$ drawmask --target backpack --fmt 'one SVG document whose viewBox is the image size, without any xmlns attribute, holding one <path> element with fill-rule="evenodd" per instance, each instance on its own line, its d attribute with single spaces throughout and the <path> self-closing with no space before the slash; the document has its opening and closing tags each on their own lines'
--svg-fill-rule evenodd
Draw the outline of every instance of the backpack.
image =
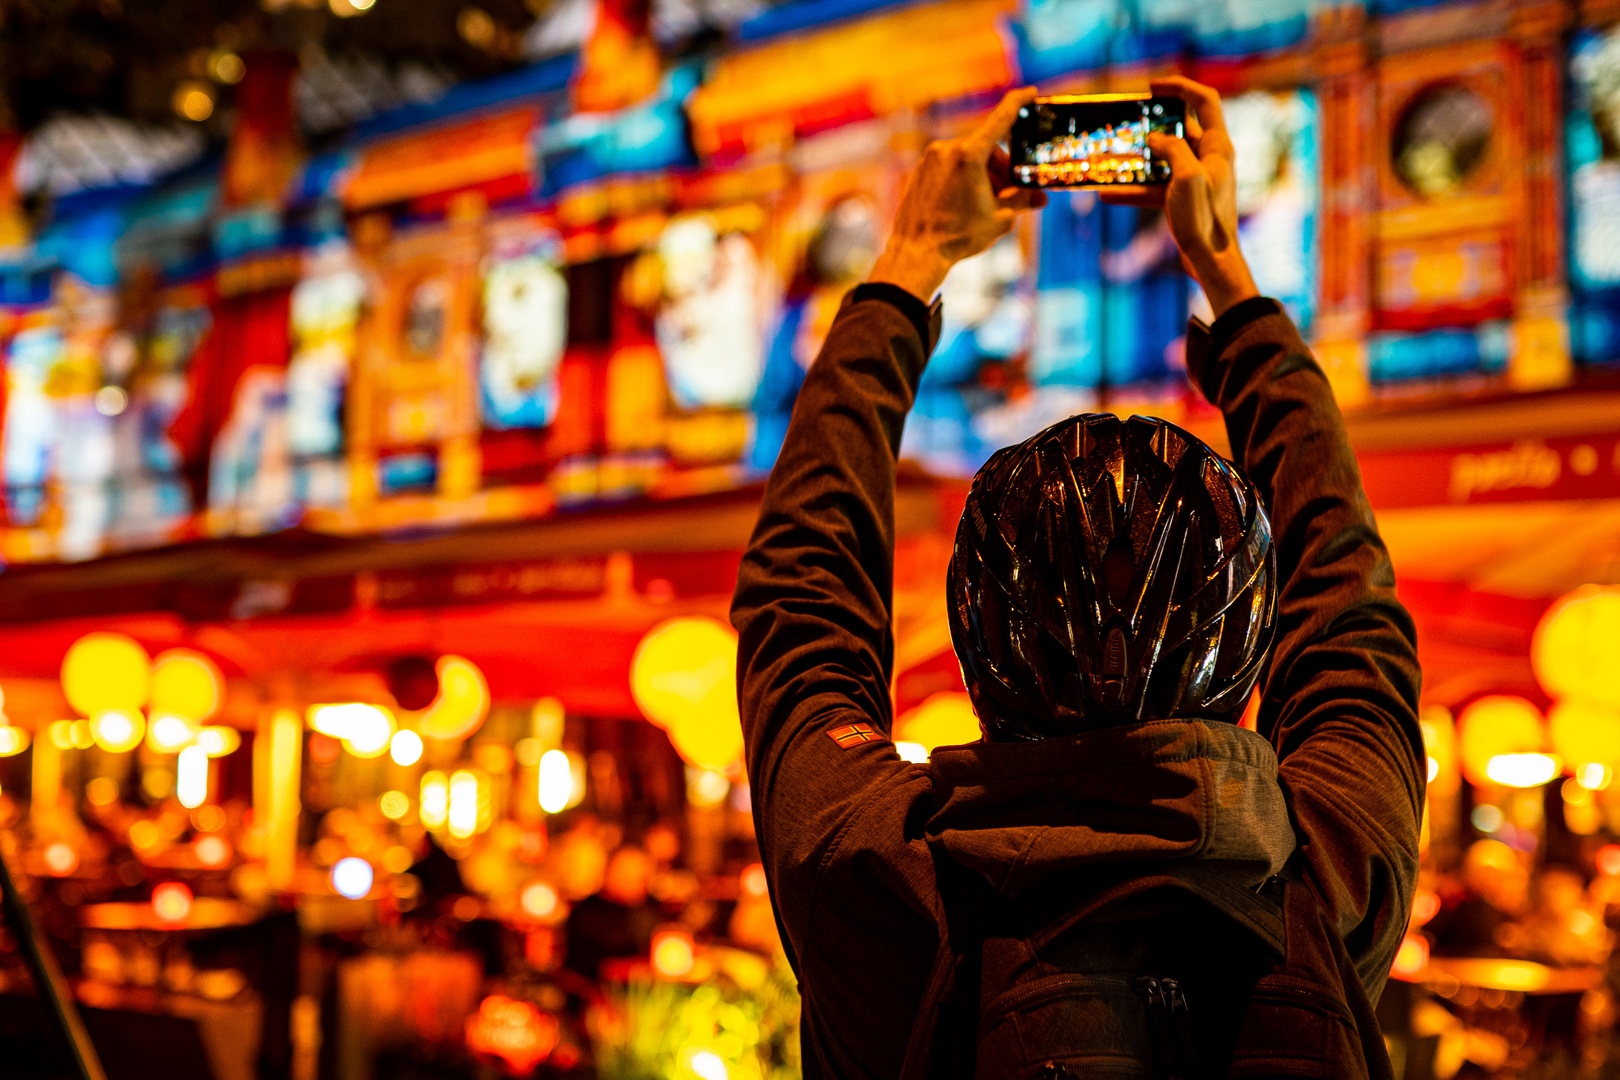
<svg viewBox="0 0 1620 1080">
<path fill-rule="evenodd" d="M 1039 899 L 1010 901 L 974 874 L 944 865 L 949 858 L 938 860 L 948 925 L 911 1038 L 902 1080 L 951 1077 L 1004 1080 L 1211 1080 L 1222 1077 L 1367 1077 L 1367 1066 L 1356 1024 L 1335 976 L 1304 963 L 1290 963 L 1289 915 L 1314 915 L 1315 898 L 1289 869 L 1254 890 L 1234 880 L 1230 868 L 1214 862 L 1077 870 L 1044 883 Z"/>
</svg>

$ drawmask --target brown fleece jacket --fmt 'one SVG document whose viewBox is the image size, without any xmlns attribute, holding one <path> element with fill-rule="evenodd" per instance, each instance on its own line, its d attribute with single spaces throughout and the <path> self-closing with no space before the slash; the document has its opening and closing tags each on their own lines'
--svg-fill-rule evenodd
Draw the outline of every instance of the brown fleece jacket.
<svg viewBox="0 0 1620 1080">
<path fill-rule="evenodd" d="M 1280 589 L 1277 635 L 1262 687 L 1259 736 L 1227 725 L 1172 721 L 1035 744 L 979 744 L 937 751 L 929 765 L 904 763 L 891 744 L 893 505 L 897 447 L 932 340 L 920 301 L 894 297 L 847 300 L 804 384 L 738 580 L 731 617 L 740 634 L 739 689 L 758 837 L 784 941 L 802 987 L 805 1077 L 898 1077 L 946 919 L 929 841 L 1011 897 L 1027 891 L 1051 873 L 1136 860 L 1218 859 L 1258 883 L 1294 851 L 1307 891 L 1288 905 L 1289 953 L 1307 960 L 1349 1005 L 1363 1059 L 1338 1063 L 1334 1075 L 1388 1075 L 1389 1067 L 1372 1012 L 1406 925 L 1416 873 L 1424 756 L 1416 716 L 1419 676 L 1411 619 L 1394 597 L 1393 579 L 1327 379 L 1278 305 L 1265 299 L 1239 304 L 1208 330 L 1195 322 L 1189 333 L 1189 368 L 1203 391 L 1225 414 L 1234 455 L 1262 492 L 1274 528 Z M 844 733 L 862 723 L 875 734 Z"/>
</svg>

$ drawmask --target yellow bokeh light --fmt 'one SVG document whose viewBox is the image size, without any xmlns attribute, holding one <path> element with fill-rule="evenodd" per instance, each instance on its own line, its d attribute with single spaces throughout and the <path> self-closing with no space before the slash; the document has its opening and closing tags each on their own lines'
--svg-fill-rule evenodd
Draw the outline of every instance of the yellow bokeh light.
<svg viewBox="0 0 1620 1080">
<path fill-rule="evenodd" d="M 200 122 L 208 119 L 214 111 L 214 99 L 209 89 L 199 83 L 184 83 L 175 90 L 172 100 L 174 111 L 189 120 Z"/>
<path fill-rule="evenodd" d="M 60 674 L 63 691 L 70 705 L 83 716 L 92 716 L 106 709 L 138 709 L 147 703 L 150 687 L 150 662 L 144 647 L 126 635 L 99 631 L 87 634 L 75 641 L 64 657 Z"/>
<path fill-rule="evenodd" d="M 1540 753 L 1512 753 L 1493 756 L 1487 764 L 1486 771 L 1487 778 L 1496 783 L 1515 788 L 1526 788 L 1544 785 L 1559 775 L 1563 766 L 1557 757 Z"/>
<path fill-rule="evenodd" d="M 631 664 L 631 687 L 634 700 L 648 720 L 657 726 L 668 728 L 691 716 L 704 717 L 736 711 L 735 673 L 737 653 L 737 634 L 719 620 L 703 617 L 676 617 L 653 627 L 638 645 Z"/>
<path fill-rule="evenodd" d="M 443 740 L 464 739 L 478 729 L 487 715 L 490 703 L 488 684 L 481 670 L 468 659 L 446 654 L 437 660 L 435 666 L 439 687 L 437 695 L 421 716 L 418 728 L 421 736 Z"/>
<path fill-rule="evenodd" d="M 442 828 L 446 824 L 449 798 L 448 779 L 442 771 L 433 770 L 424 774 L 421 780 L 418 806 L 421 824 L 430 829 Z"/>
<path fill-rule="evenodd" d="M 413 765 L 422 757 L 424 745 L 419 735 L 412 730 L 401 730 L 394 733 L 389 744 L 390 755 L 395 764 L 405 767 Z"/>
<path fill-rule="evenodd" d="M 936 747 L 976 742 L 981 738 L 981 726 L 967 694 L 963 692 L 940 692 L 930 696 L 921 704 L 902 715 L 895 726 L 895 739 L 921 745 L 930 755 Z"/>
<path fill-rule="evenodd" d="M 410 802 L 405 793 L 397 790 L 391 790 L 384 793 L 379 799 L 379 808 L 385 817 L 391 820 L 400 820 L 409 812 Z"/>
<path fill-rule="evenodd" d="M 1584 699 L 1620 709 L 1620 587 L 1588 585 L 1575 589 L 1553 604 L 1540 620 L 1532 638 L 1531 659 L 1536 678 L 1549 696 L 1560 699 Z"/>
<path fill-rule="evenodd" d="M 1448 795 L 1457 791 L 1460 785 L 1456 724 L 1449 709 L 1438 706 L 1428 706 L 1420 712 L 1420 727 L 1427 757 L 1428 779 L 1432 791 L 1439 795 Z"/>
<path fill-rule="evenodd" d="M 0 725 L 0 757 L 10 757 L 21 753 L 29 744 L 29 733 L 25 730 L 8 724 Z"/>
<path fill-rule="evenodd" d="M 153 660 L 151 676 L 151 704 L 154 712 L 171 713 L 200 722 L 209 719 L 217 712 L 222 699 L 224 680 L 217 666 L 207 655 L 186 649 L 170 649 L 161 653 Z"/>
<path fill-rule="evenodd" d="M 242 737 L 235 729 L 224 726 L 210 726 L 199 729 L 195 736 L 195 742 L 211 759 L 228 755 L 240 747 Z"/>
<path fill-rule="evenodd" d="M 1553 749 L 1564 759 L 1579 767 L 1589 764 L 1612 767 L 1620 763 L 1620 711 L 1594 702 L 1574 700 L 1566 700 L 1555 704 L 1548 714 L 1548 730 Z"/>
<path fill-rule="evenodd" d="M 203 804 L 207 800 L 209 775 L 208 755 L 201 746 L 191 745 L 180 751 L 176 771 L 176 798 L 183 807 L 193 809 Z"/>
<path fill-rule="evenodd" d="M 667 730 L 676 751 L 690 764 L 720 772 L 740 758 L 743 745 L 735 682 L 737 639 L 730 627 L 710 617 L 677 617 L 657 625 L 642 639 L 631 662 L 632 697 L 649 721 Z"/>
<path fill-rule="evenodd" d="M 91 722 L 93 738 L 96 744 L 107 752 L 120 753 L 135 749 L 145 736 L 146 728 L 144 717 L 138 711 L 122 709 L 109 709 L 98 712 Z"/>
<path fill-rule="evenodd" d="M 196 736 L 197 728 L 191 721 L 184 717 L 171 714 L 158 714 L 153 717 L 147 728 L 147 742 L 152 749 L 166 753 L 176 753 L 190 745 Z"/>
<path fill-rule="evenodd" d="M 653 937 L 650 952 L 651 965 L 657 974 L 667 978 L 680 978 L 690 973 L 695 965 L 695 948 L 691 933 L 683 929 L 659 930 Z"/>
<path fill-rule="evenodd" d="M 1540 713 L 1528 700 L 1513 696 L 1493 695 L 1475 700 L 1463 712 L 1459 720 L 1459 755 L 1463 769 L 1471 782 L 1478 784 L 1492 782 L 1487 771 L 1490 761 L 1499 756 L 1539 752 L 1545 744 Z"/>
</svg>

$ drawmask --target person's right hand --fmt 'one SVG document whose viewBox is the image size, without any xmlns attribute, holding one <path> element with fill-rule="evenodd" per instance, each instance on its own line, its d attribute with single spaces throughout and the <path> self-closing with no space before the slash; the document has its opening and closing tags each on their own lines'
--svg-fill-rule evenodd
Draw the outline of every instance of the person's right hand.
<svg viewBox="0 0 1620 1080">
<path fill-rule="evenodd" d="M 1219 93 L 1210 87 L 1180 76 L 1154 80 L 1149 84 L 1154 95 L 1180 97 L 1188 104 L 1184 140 L 1155 131 L 1147 136 L 1151 151 L 1171 164 L 1172 177 L 1168 185 L 1136 185 L 1106 190 L 1100 194 L 1105 202 L 1162 208 L 1187 269 L 1201 285 L 1217 317 L 1239 301 L 1259 294 L 1238 244 L 1233 144 L 1225 128 Z"/>
</svg>

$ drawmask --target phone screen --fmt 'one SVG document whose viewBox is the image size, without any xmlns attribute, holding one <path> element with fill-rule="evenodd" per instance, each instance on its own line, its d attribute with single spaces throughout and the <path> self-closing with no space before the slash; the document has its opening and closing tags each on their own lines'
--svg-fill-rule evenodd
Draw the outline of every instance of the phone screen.
<svg viewBox="0 0 1620 1080">
<path fill-rule="evenodd" d="M 1100 95 L 1094 96 L 1040 98 L 1021 109 L 1008 138 L 1013 183 L 1019 186 L 1050 188 L 1101 188 L 1124 184 L 1164 184 L 1170 180 L 1169 162 L 1155 157 L 1146 143 L 1150 129 L 1180 137 L 1184 136 L 1185 102 L 1178 97 L 1151 97 L 1144 95 Z"/>
</svg>

